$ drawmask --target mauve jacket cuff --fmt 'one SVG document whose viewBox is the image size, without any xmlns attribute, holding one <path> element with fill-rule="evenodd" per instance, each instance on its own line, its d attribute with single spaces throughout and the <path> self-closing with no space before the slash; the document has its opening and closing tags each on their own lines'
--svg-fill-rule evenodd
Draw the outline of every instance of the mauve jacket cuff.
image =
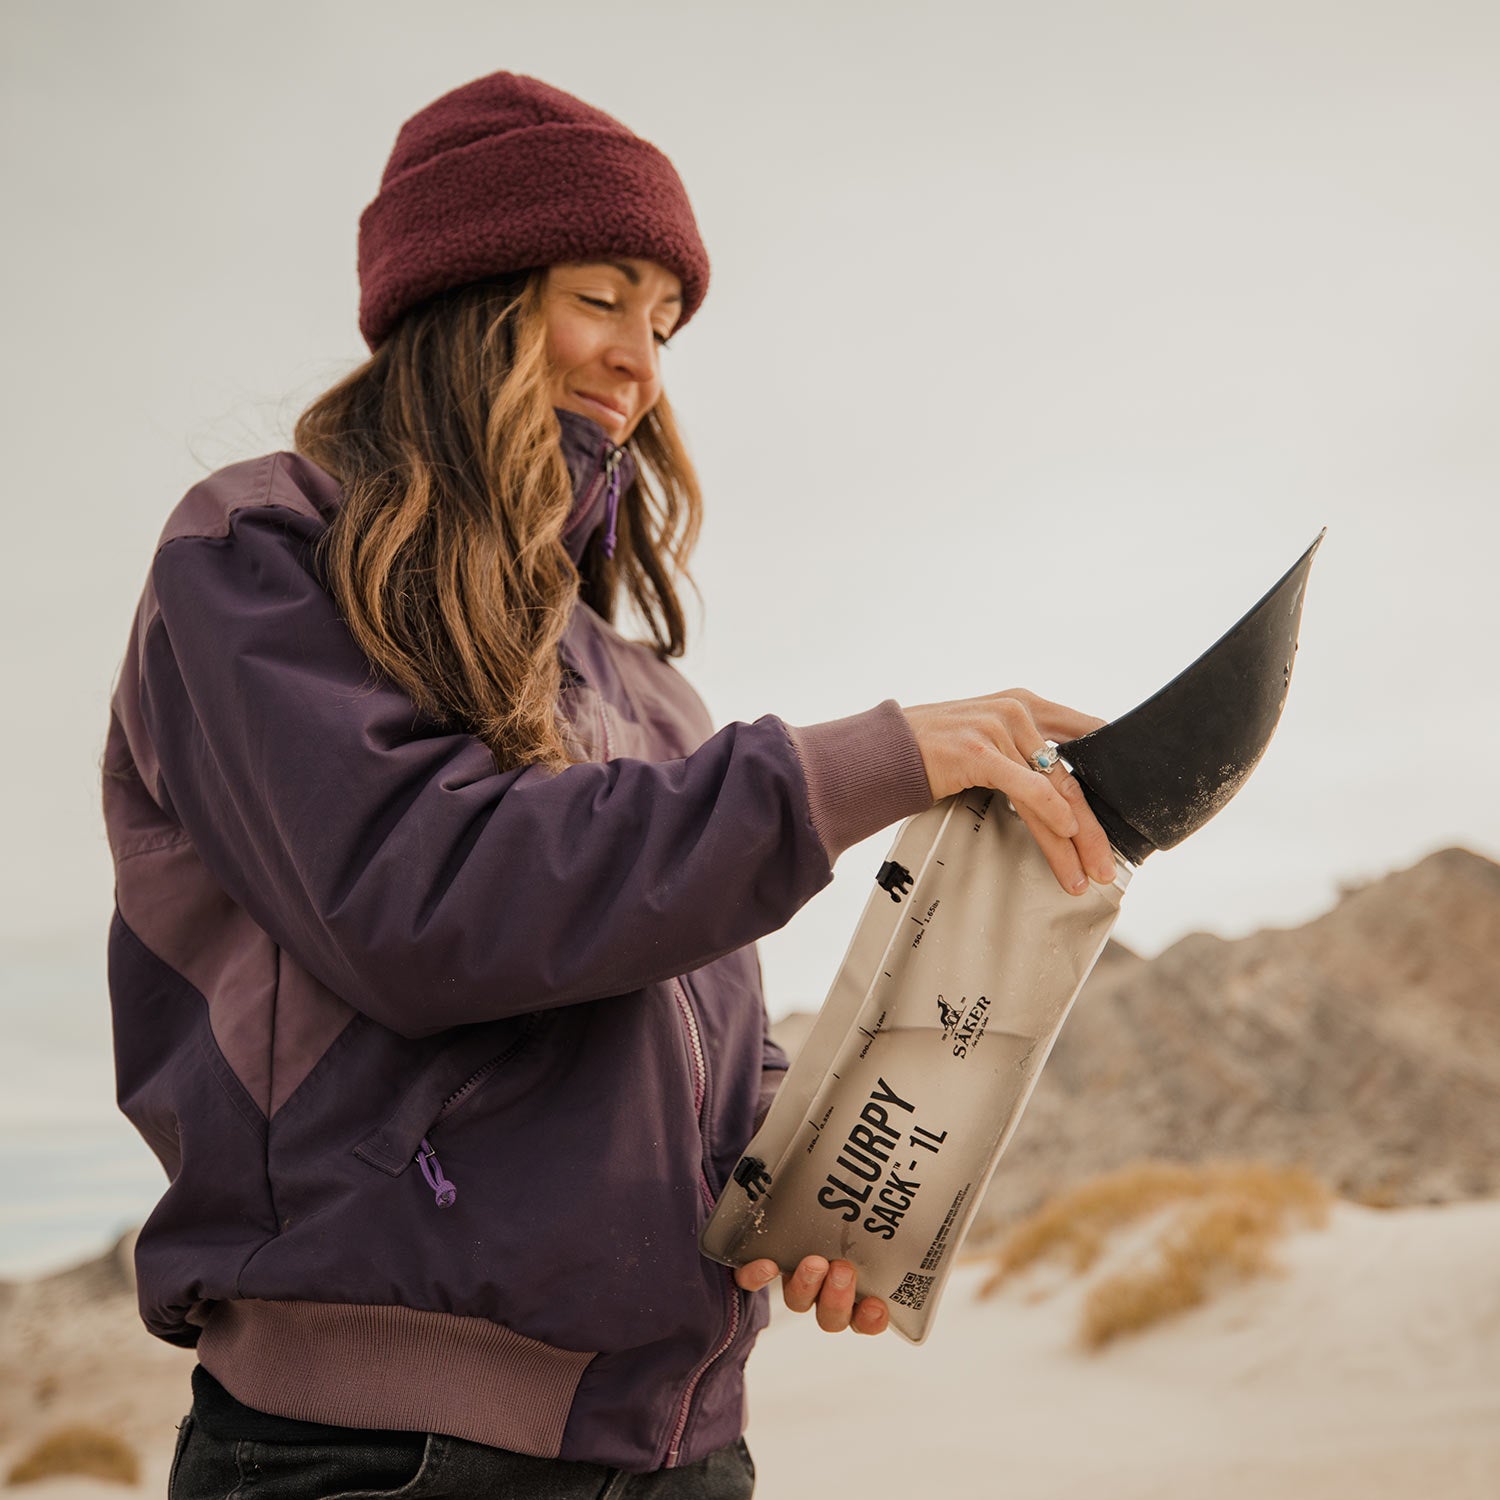
<svg viewBox="0 0 1500 1500">
<path fill-rule="evenodd" d="M 933 799 L 920 749 L 903 711 L 893 698 L 872 709 L 846 718 L 805 727 L 787 727 L 806 776 L 812 821 L 832 864 L 844 850 L 895 822 L 930 807 Z"/>
</svg>

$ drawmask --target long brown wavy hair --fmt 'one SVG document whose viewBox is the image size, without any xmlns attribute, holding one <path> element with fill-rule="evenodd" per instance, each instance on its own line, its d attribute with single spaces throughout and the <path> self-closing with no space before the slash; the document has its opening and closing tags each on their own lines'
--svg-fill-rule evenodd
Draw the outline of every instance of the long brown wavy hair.
<svg viewBox="0 0 1500 1500">
<path fill-rule="evenodd" d="M 467 729 L 486 742 L 501 770 L 536 763 L 557 769 L 576 759 L 558 715 L 561 668 L 557 647 L 578 597 L 611 622 L 623 592 L 645 623 L 660 657 L 680 656 L 685 646 L 685 619 L 678 592 L 701 521 L 701 489 L 664 395 L 628 440 L 638 477 L 620 499 L 614 557 L 606 559 L 597 535 L 575 569 L 561 540 L 574 498 L 551 400 L 542 295 L 546 272 L 541 269 L 457 288 L 413 309 L 367 361 L 306 408 L 295 424 L 293 446 L 341 483 L 341 504 L 318 551 L 327 583 L 347 624 L 375 668 L 404 689 L 424 713 L 439 724 Z"/>
</svg>

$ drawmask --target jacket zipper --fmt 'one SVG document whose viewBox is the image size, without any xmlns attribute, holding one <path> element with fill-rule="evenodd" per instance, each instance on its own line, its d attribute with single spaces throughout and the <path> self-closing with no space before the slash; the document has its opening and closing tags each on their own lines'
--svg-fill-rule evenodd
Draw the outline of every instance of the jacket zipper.
<svg viewBox="0 0 1500 1500">
<path fill-rule="evenodd" d="M 519 1045 L 519 1038 L 502 1052 L 487 1061 L 446 1097 L 432 1123 L 436 1125 L 464 1100 L 475 1088 L 513 1054 Z"/>
<path fill-rule="evenodd" d="M 423 1137 L 420 1148 L 415 1158 L 429 1187 L 433 1190 L 438 1208 L 450 1208 L 456 1199 L 456 1187 L 445 1175 L 427 1138 Z"/>
<path fill-rule="evenodd" d="M 424 1135 L 414 1159 L 429 1187 L 433 1190 L 438 1208 L 450 1207 L 456 1201 L 457 1187 L 444 1173 L 429 1139 Z M 511 1045 L 481 1066 L 444 1100 L 429 1129 L 438 1123 L 455 1108 L 496 1069 L 513 1055 L 529 1031 L 528 1026 Z"/>
<path fill-rule="evenodd" d="M 619 492 L 618 469 L 625 452 L 622 446 L 611 449 L 607 457 L 605 471 L 608 487 L 606 503 L 606 532 L 603 547 L 606 559 L 612 558 L 615 550 Z"/>
<path fill-rule="evenodd" d="M 683 1395 L 668 1450 L 665 1467 L 677 1467 L 692 1400 L 704 1375 L 734 1342 L 740 1323 L 740 1294 L 731 1279 L 728 1325 L 724 1336 L 718 1345 L 693 1371 Z M 694 1103 L 702 1137 L 706 1143 L 707 1130 L 704 1116 L 706 1101 L 706 1066 L 700 1031 L 687 993 L 680 981 L 673 979 L 673 991 L 687 1036 L 694 1081 Z M 710 1212 L 715 1204 L 704 1163 L 700 1156 L 699 1184 L 706 1205 Z"/>
<path fill-rule="evenodd" d="M 613 747 L 608 724 L 608 710 L 602 693 L 597 696 L 602 752 L 603 759 L 606 763 L 613 759 Z"/>
<path fill-rule="evenodd" d="M 585 498 L 579 505 L 576 513 L 564 531 L 564 538 L 568 537 L 589 513 L 601 488 L 607 485 L 605 557 L 612 557 L 614 552 L 619 491 L 617 470 L 626 453 L 624 446 L 612 446 L 607 451 L 604 467 L 590 484 Z"/>
</svg>

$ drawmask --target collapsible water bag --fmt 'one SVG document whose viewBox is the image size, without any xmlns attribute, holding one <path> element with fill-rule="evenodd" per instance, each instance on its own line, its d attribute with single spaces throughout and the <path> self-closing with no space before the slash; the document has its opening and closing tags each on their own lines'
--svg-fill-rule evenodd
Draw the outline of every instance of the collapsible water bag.
<svg viewBox="0 0 1500 1500">
<path fill-rule="evenodd" d="M 1151 699 L 1098 731 L 1058 747 L 1111 839 L 1118 877 L 1075 898 L 1063 893 L 1030 833 L 1001 794 L 974 788 L 944 800 L 901 826 L 816 1023 L 700 1236 L 704 1254 L 732 1267 L 767 1257 L 789 1272 L 808 1254 L 849 1260 L 857 1270 L 857 1295 L 884 1298 L 895 1330 L 914 1343 L 925 1339 L 954 1258 L 1077 994 L 1108 939 L 1134 868 L 1155 849 L 1172 847 L 1211 818 L 1239 789 L 1269 742 L 1285 702 L 1308 570 L 1322 535 L 1270 592 L 1207 652 Z"/>
</svg>

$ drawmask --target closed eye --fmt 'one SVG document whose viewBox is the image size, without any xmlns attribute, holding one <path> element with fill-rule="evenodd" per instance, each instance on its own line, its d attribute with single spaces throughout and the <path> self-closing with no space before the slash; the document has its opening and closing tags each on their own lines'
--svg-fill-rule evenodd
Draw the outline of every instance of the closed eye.
<svg viewBox="0 0 1500 1500">
<path fill-rule="evenodd" d="M 576 294 L 583 303 L 603 310 L 612 311 L 616 309 L 616 304 L 604 299 L 598 298 L 584 294 Z M 671 347 L 669 334 L 653 331 L 653 336 L 657 343 L 658 347 L 665 349 Z"/>
</svg>

